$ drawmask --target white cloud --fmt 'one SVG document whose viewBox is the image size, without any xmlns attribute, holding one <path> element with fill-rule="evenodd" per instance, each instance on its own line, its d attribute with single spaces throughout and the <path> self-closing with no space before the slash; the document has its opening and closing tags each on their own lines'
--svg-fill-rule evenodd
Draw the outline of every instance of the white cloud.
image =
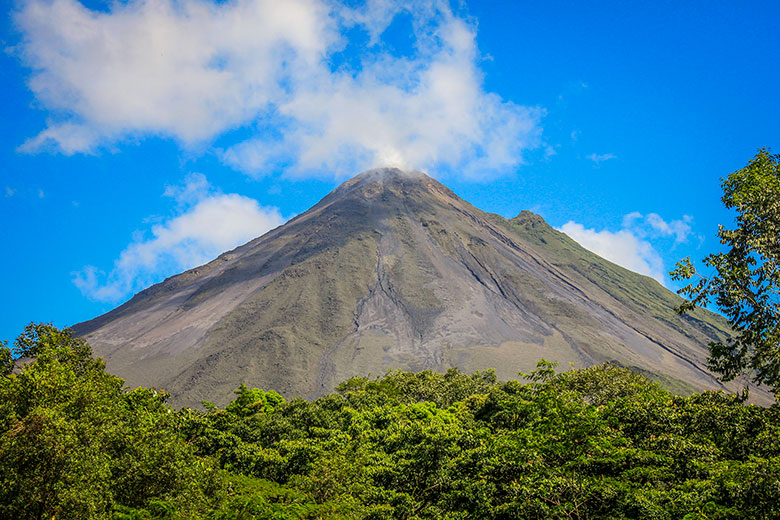
<svg viewBox="0 0 780 520">
<path fill-rule="evenodd" d="M 320 174 L 343 176 L 371 166 L 394 165 L 453 170 L 474 177 L 505 171 L 523 163 L 523 152 L 540 145 L 542 110 L 517 105 L 483 89 L 475 24 L 453 13 L 445 0 L 392 1 L 370 0 L 355 8 L 327 0 L 236 0 L 217 4 L 211 0 L 131 0 L 113 3 L 107 12 L 91 11 L 76 0 L 28 0 L 14 18 L 24 37 L 20 55 L 33 72 L 29 84 L 38 102 L 50 112 L 48 127 L 20 147 L 26 152 L 52 148 L 66 154 L 91 153 L 126 140 L 154 136 L 172 137 L 188 150 L 202 150 L 227 132 L 240 127 L 255 134 L 246 140 L 222 143 L 221 158 L 232 167 L 258 176 L 279 164 L 288 165 L 295 175 Z M 386 28 L 398 17 L 411 20 L 412 52 L 406 55 L 393 54 L 383 40 Z"/>
<path fill-rule="evenodd" d="M 261 207 L 255 200 L 236 194 L 222 194 L 211 189 L 204 176 L 197 174 L 189 176 L 184 186 L 166 189 L 166 194 L 173 196 L 184 206 L 180 213 L 151 227 L 149 239 L 139 233 L 128 247 L 122 252 L 109 273 L 103 273 L 93 266 L 87 266 L 81 271 L 73 273 L 73 283 L 86 295 L 95 300 L 113 303 L 169 275 L 206 263 L 222 253 L 254 238 L 283 223 L 283 219 L 276 208 Z"/>
<path fill-rule="evenodd" d="M 635 272 L 651 277 L 664 284 L 664 268 L 661 256 L 648 241 L 640 238 L 630 231 L 625 229 L 615 232 L 604 230 L 587 229 L 581 224 L 570 221 L 558 229 L 565 233 L 585 248 L 612 262 Z"/>
<path fill-rule="evenodd" d="M 565 233 L 584 247 L 604 258 L 633 271 L 649 276 L 665 284 L 665 270 L 661 255 L 650 241 L 662 238 L 674 238 L 674 246 L 687 241 L 692 232 L 691 224 L 694 218 L 685 214 L 681 219 L 667 222 L 657 213 L 644 214 L 635 211 L 624 215 L 622 222 L 622 229 L 616 232 L 605 230 L 586 229 L 582 224 L 571 221 L 563 225 L 559 230 Z"/>
<path fill-rule="evenodd" d="M 29 84 L 39 101 L 65 119 L 62 123 L 50 122 L 48 128 L 25 146 L 30 149 L 52 141 L 66 153 L 89 151 L 105 141 L 112 141 L 134 134 L 150 133 L 175 137 L 191 147 L 230 128 L 251 121 L 281 87 L 286 65 L 301 66 L 317 63 L 336 39 L 327 28 L 328 16 L 324 6 L 307 0 L 267 0 L 231 2 L 221 5 L 199 0 L 135 0 L 113 3 L 110 12 L 94 12 L 75 0 L 30 0 L 18 13 L 15 20 L 24 33 L 23 58 L 35 70 Z"/>
<path fill-rule="evenodd" d="M 679 220 L 674 220 L 667 223 L 665 220 L 655 213 L 650 213 L 645 218 L 647 223 L 654 231 L 662 236 L 674 236 L 675 240 L 675 244 L 686 242 L 692 230 L 691 227 L 692 217 L 685 215 Z"/>
<path fill-rule="evenodd" d="M 622 224 L 623 228 L 629 228 L 633 227 L 636 221 L 642 218 L 642 213 L 635 211 L 631 212 L 623 217 Z"/>
<path fill-rule="evenodd" d="M 691 225 L 693 219 L 690 215 L 685 215 L 680 219 L 667 222 L 659 215 L 655 213 L 650 213 L 644 216 L 639 212 L 634 211 L 624 216 L 622 225 L 624 229 L 629 229 L 634 233 L 642 237 L 675 237 L 674 245 L 686 242 L 693 231 Z"/>
<path fill-rule="evenodd" d="M 181 204 L 190 204 L 195 203 L 207 197 L 212 190 L 212 188 L 205 175 L 196 172 L 189 174 L 186 178 L 184 183 L 180 185 L 166 186 L 163 195 L 174 199 Z"/>
<path fill-rule="evenodd" d="M 593 162 L 597 166 L 603 162 L 618 158 L 616 157 L 618 156 L 612 153 L 600 154 L 593 153 L 585 157 Z"/>
<path fill-rule="evenodd" d="M 11 197 L 15 195 L 16 191 L 16 190 L 8 186 L 6 186 L 5 189 L 5 197 Z"/>
</svg>

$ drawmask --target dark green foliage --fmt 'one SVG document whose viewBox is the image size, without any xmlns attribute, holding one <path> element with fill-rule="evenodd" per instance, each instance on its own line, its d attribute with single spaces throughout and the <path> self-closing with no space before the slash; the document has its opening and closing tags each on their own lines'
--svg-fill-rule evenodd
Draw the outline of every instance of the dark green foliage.
<svg viewBox="0 0 780 520">
<path fill-rule="evenodd" d="M 339 386 L 339 393 L 312 402 L 292 401 L 247 417 L 216 410 L 206 413 L 186 412 L 185 428 L 204 456 L 217 456 L 224 468 L 280 482 L 305 492 L 318 503 L 354 501 L 353 513 L 359 518 L 669 518 L 777 518 L 774 503 L 780 498 L 778 410 L 743 405 L 735 396 L 713 392 L 684 397 L 674 396 L 638 374 L 611 364 L 556 375 L 553 364 L 542 361 L 527 385 L 516 381 L 500 383 L 489 373 L 465 374 L 452 370 L 445 374 L 392 372 L 380 379 L 353 378 Z M 761 476 L 754 484 L 750 473 Z"/>
<path fill-rule="evenodd" d="M 680 312 L 690 311 L 696 306 L 714 303 L 728 319 L 735 334 L 726 342 L 711 342 L 710 369 L 722 375 L 725 382 L 745 373 L 756 382 L 770 386 L 775 394 L 780 395 L 780 155 L 771 155 L 767 149 L 761 149 L 744 168 L 734 172 L 722 181 L 723 194 L 722 201 L 726 208 L 736 210 L 736 228 L 732 230 L 719 226 L 718 236 L 726 251 L 710 254 L 702 263 L 715 271 L 709 278 L 702 277 L 679 291 L 690 299 L 680 306 Z M 671 272 L 673 279 L 688 280 L 699 274 L 687 257 Z"/>
<path fill-rule="evenodd" d="M 237 396 L 227 407 L 226 411 L 231 414 L 243 417 L 249 416 L 258 413 L 270 413 L 285 400 L 277 393 L 273 391 L 268 392 L 255 388 L 250 390 L 242 383 L 239 389 L 234 392 Z"/>
<path fill-rule="evenodd" d="M 284 399 L 274 392 L 240 387 L 226 409 L 174 411 L 165 404 L 165 393 L 142 389 L 127 391 L 120 380 L 105 373 L 101 362 L 92 359 L 85 343 L 47 325 L 30 325 L 16 347 L 35 359 L 0 379 L 0 518 L 109 518 L 129 520 L 174 519 L 553 519 L 586 518 L 687 519 L 777 519 L 780 513 L 780 409 L 744 405 L 738 397 L 719 392 L 677 397 L 632 371 L 609 364 L 556 375 L 554 364 L 542 361 L 536 371 L 525 376 L 530 382 L 498 382 L 491 371 L 467 375 L 452 369 L 445 374 L 392 372 L 379 379 L 353 378 L 339 386 L 339 392 L 311 402 Z"/>
<path fill-rule="evenodd" d="M 371 380 L 366 378 L 354 377 L 337 386 L 336 390 L 342 394 L 348 393 L 356 394 L 363 390 L 367 395 L 377 394 L 393 397 L 401 402 L 408 403 L 428 401 L 436 403 L 440 407 L 447 407 L 474 394 L 487 392 L 496 384 L 497 379 L 493 370 L 478 371 L 472 375 L 464 374 L 457 369 L 453 368 L 442 374 L 430 371 L 426 371 L 415 373 L 400 371 L 390 372 L 380 380 Z"/>
<path fill-rule="evenodd" d="M 7 346 L 7 343 L 1 340 L 0 341 L 0 375 L 5 375 L 9 374 L 12 370 L 14 366 L 14 360 L 12 352 Z"/>
<path fill-rule="evenodd" d="M 106 373 L 102 362 L 92 358 L 90 348 L 85 342 L 49 325 L 30 324 L 16 343 L 16 354 L 35 358 L 24 364 L 17 372 L 0 377 L 0 518 L 106 518 L 114 506 L 147 507 L 154 501 L 167 500 L 184 517 L 205 507 L 205 495 L 214 484 L 216 468 L 194 456 L 181 435 L 175 433 L 176 414 L 164 404 L 165 393 L 142 389 L 124 392 L 122 380 Z"/>
</svg>

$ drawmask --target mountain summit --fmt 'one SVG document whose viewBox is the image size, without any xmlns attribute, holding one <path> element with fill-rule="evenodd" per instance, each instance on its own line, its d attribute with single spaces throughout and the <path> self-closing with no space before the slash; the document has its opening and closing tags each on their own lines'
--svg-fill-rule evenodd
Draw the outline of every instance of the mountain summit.
<svg viewBox="0 0 780 520">
<path fill-rule="evenodd" d="M 449 188 L 421 172 L 375 168 L 345 182 L 309 210 L 276 229 L 205 264 L 146 289 L 112 312 L 73 327 L 106 359 L 109 370 L 127 379 L 128 384 L 159 387 L 171 391 L 175 405 L 197 405 L 203 398 L 224 405 L 240 383 L 279 391 L 286 396 L 316 397 L 332 390 L 335 384 L 353 375 L 381 375 L 388 369 L 494 369 L 501 379 L 533 368 L 540 357 L 582 367 L 613 359 L 683 391 L 721 386 L 705 368 L 708 341 L 724 337 L 728 324 L 720 316 L 700 310 L 690 316 L 678 316 L 673 309 L 681 300 L 652 279 L 624 269 L 592 254 L 527 210 L 510 220 L 478 210 L 457 196 Z"/>
</svg>

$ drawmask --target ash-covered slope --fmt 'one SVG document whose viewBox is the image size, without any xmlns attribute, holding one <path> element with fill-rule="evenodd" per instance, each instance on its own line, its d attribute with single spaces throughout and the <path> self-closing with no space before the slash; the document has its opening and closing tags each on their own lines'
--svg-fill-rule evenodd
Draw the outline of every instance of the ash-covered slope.
<svg viewBox="0 0 780 520">
<path fill-rule="evenodd" d="M 175 405 L 197 405 L 203 398 L 224 405 L 240 383 L 279 391 L 286 396 L 314 397 L 330 391 L 335 384 L 353 375 L 382 374 L 389 368 L 443 370 L 455 366 L 465 370 L 495 368 L 499 377 L 510 378 L 533 368 L 541 357 L 580 367 L 611 360 L 646 371 L 683 390 L 720 387 L 705 369 L 706 342 L 724 335 L 727 325 L 724 319 L 702 310 L 690 317 L 679 317 L 673 309 L 680 299 L 651 279 L 625 270 L 585 250 L 532 213 L 524 212 L 510 220 L 478 210 L 435 180 L 419 172 L 382 169 L 368 171 L 342 184 L 314 207 L 280 227 L 208 263 L 152 286 L 112 312 L 74 327 L 107 362 L 109 370 L 127 379 L 129 385 L 153 386 L 171 391 Z"/>
</svg>

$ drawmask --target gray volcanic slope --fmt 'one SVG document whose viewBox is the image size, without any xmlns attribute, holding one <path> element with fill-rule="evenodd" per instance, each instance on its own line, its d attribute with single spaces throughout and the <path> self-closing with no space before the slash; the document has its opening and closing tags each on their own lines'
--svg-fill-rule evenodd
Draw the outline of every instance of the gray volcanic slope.
<svg viewBox="0 0 780 520">
<path fill-rule="evenodd" d="M 368 171 L 342 184 L 314 207 L 280 227 L 203 265 L 154 285 L 111 312 L 73 327 L 106 361 L 109 370 L 127 379 L 128 384 L 168 389 L 176 406 L 193 406 L 205 399 L 224 406 L 240 383 L 276 390 L 288 397 L 315 397 L 331 391 L 337 383 L 353 375 L 383 374 L 388 368 L 445 370 L 452 366 L 467 370 L 492 368 L 505 380 L 533 368 L 540 358 L 559 361 L 563 368 L 589 366 L 609 359 L 639 370 L 682 392 L 721 386 L 705 367 L 707 341 L 724 337 L 729 327 L 723 318 L 703 310 L 682 318 L 672 310 L 681 300 L 652 279 L 630 272 L 591 253 L 526 210 L 511 220 L 478 210 L 435 180 L 419 172 L 381 169 Z"/>
</svg>

